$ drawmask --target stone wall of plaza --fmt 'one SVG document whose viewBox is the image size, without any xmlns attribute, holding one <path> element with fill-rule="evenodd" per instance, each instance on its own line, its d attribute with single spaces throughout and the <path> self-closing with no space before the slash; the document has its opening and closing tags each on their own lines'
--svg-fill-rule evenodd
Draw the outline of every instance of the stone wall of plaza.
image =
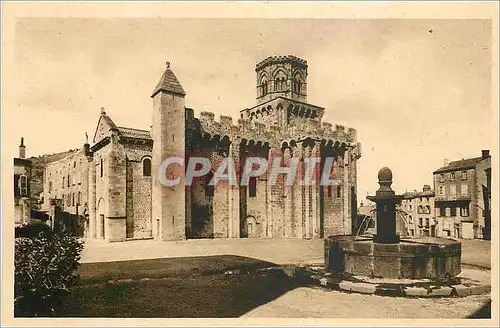
<svg viewBox="0 0 500 328">
<path fill-rule="evenodd" d="M 428 185 L 424 185 L 422 191 L 404 192 L 400 207 L 405 213 L 405 223 L 407 235 L 411 237 L 416 236 L 429 236 L 434 237 L 437 235 L 436 228 L 437 223 L 435 219 L 435 197 L 434 192 Z"/>
<path fill-rule="evenodd" d="M 129 239 L 152 238 L 163 240 L 179 240 L 189 238 L 315 238 L 337 234 L 350 234 L 356 211 L 357 161 L 361 155 L 361 146 L 357 139 L 356 130 L 321 121 L 326 109 L 307 103 L 307 62 L 292 56 L 268 58 L 257 65 L 257 105 L 240 111 L 238 120 L 222 115 L 217 121 L 213 113 L 203 111 L 196 116 L 194 109 L 186 108 L 184 100 L 186 93 L 168 65 L 153 93 L 153 119 L 151 131 L 117 126 L 103 108 L 91 146 L 86 144 L 86 149 L 46 167 L 46 201 L 79 192 L 87 205 L 86 238 L 122 241 Z M 321 161 L 314 171 L 318 178 L 328 156 L 335 159 L 330 178 L 338 180 L 340 184 L 333 186 L 302 186 L 297 183 L 305 172 L 299 171 L 293 186 L 286 185 L 284 174 L 279 175 L 276 184 L 270 184 L 267 175 L 249 179 L 247 186 L 229 185 L 227 181 L 219 181 L 215 187 L 208 184 L 219 164 L 229 156 L 236 164 L 236 178 L 240 180 L 245 159 L 249 157 L 261 157 L 271 161 L 280 156 L 284 167 L 291 158 L 320 157 Z M 159 165 L 169 156 L 185 156 L 187 162 L 192 156 L 210 158 L 213 170 L 204 177 L 197 178 L 191 186 L 179 185 L 168 187 L 159 183 L 158 174 Z M 62 188 L 64 176 L 75 175 L 80 168 L 86 178 L 78 185 Z M 185 168 L 171 164 L 164 173 L 168 178 L 183 173 Z M 79 158 L 86 159 L 87 166 L 78 166 Z M 48 193 L 50 180 L 53 190 Z"/>
<path fill-rule="evenodd" d="M 436 191 L 435 214 L 437 222 L 437 228 L 438 236 L 456 238 L 463 238 L 468 239 L 484 237 L 485 229 L 488 231 L 490 223 L 487 217 L 488 211 L 484 210 L 488 208 L 491 197 L 488 184 L 491 184 L 491 177 L 488 178 L 487 170 L 491 170 L 491 157 L 484 152 L 483 157 L 472 158 L 454 162 L 442 168 L 434 173 L 434 183 Z M 463 161 L 463 165 L 459 164 Z"/>
</svg>

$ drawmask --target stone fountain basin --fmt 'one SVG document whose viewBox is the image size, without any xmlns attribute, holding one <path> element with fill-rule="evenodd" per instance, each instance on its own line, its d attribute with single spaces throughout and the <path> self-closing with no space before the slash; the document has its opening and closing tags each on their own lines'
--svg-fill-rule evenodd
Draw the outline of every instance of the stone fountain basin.
<svg viewBox="0 0 500 328">
<path fill-rule="evenodd" d="M 337 274 L 344 274 L 380 278 L 411 279 L 444 279 L 453 277 L 461 273 L 461 242 L 451 239 L 426 237 L 402 239 L 399 243 L 389 244 L 374 243 L 372 238 L 348 235 L 325 237 L 325 271 Z"/>
</svg>

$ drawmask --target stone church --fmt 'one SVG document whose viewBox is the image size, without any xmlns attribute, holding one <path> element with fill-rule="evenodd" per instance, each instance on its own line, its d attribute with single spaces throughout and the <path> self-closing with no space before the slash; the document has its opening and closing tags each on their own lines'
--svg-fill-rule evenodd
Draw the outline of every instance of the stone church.
<svg viewBox="0 0 500 328">
<path fill-rule="evenodd" d="M 46 208 L 53 217 L 58 209 L 82 218 L 86 238 L 113 241 L 154 238 L 160 240 L 180 240 L 189 238 L 317 238 L 337 234 L 350 234 L 356 213 L 356 164 L 361 155 L 361 145 L 357 141 L 356 130 L 321 121 L 326 109 L 307 102 L 307 61 L 290 55 L 266 58 L 256 65 L 256 105 L 242 110 L 236 122 L 230 117 L 221 115 L 218 121 L 211 112 L 201 112 L 197 118 L 193 109 L 185 107 L 186 92 L 168 64 L 152 93 L 153 120 L 151 131 L 119 126 L 111 118 L 103 108 L 91 145 L 87 141 L 83 148 L 58 161 L 47 164 L 44 176 L 44 197 Z M 309 157 L 336 158 L 330 176 L 341 184 L 330 186 L 285 185 L 282 173 L 275 185 L 268 184 L 266 176 L 252 177 L 246 186 L 233 186 L 222 180 L 215 186 L 208 185 L 212 172 L 204 178 L 195 180 L 191 186 L 179 185 L 169 187 L 161 185 L 157 175 L 161 163 L 169 156 L 183 156 L 187 160 L 193 156 L 210 158 L 214 166 L 227 156 L 235 159 L 237 179 L 241 176 L 241 164 L 248 157 L 276 158 L 283 157 L 284 162 L 293 157 L 303 159 Z M 320 172 L 325 163 L 323 159 L 315 169 Z"/>
</svg>

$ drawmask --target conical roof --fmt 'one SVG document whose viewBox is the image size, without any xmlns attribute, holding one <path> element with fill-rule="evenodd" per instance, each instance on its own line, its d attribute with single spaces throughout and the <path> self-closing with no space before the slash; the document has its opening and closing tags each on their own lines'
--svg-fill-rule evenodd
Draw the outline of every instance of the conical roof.
<svg viewBox="0 0 500 328">
<path fill-rule="evenodd" d="M 170 68 L 170 64 L 171 63 L 167 62 L 166 69 L 159 81 L 153 92 L 151 97 L 154 97 L 157 93 L 161 91 L 168 92 L 185 96 L 186 94 L 183 88 L 173 72 Z"/>
</svg>

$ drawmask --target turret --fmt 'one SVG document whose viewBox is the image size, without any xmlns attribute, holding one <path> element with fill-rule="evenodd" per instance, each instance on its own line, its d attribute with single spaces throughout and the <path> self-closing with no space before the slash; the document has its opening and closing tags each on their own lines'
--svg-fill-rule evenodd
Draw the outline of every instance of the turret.
<svg viewBox="0 0 500 328">
<path fill-rule="evenodd" d="M 165 240 L 180 240 L 185 239 L 185 204 L 184 167 L 176 164 L 170 165 L 165 171 L 159 172 L 160 165 L 165 160 L 172 157 L 185 157 L 185 92 L 172 70 L 168 61 L 166 68 L 151 96 L 153 100 L 153 118 L 152 133 L 153 137 L 152 172 L 152 218 L 153 234 L 156 239 Z M 159 178 L 175 179 L 175 177 L 181 177 L 180 183 L 174 186 L 165 186 L 161 183 Z"/>
<path fill-rule="evenodd" d="M 306 102 L 307 100 L 307 62 L 304 60 L 289 54 L 288 56 L 278 56 L 268 57 L 256 65 L 257 87 L 257 98 L 258 104 L 266 102 L 277 97 L 281 96 Z"/>
</svg>

